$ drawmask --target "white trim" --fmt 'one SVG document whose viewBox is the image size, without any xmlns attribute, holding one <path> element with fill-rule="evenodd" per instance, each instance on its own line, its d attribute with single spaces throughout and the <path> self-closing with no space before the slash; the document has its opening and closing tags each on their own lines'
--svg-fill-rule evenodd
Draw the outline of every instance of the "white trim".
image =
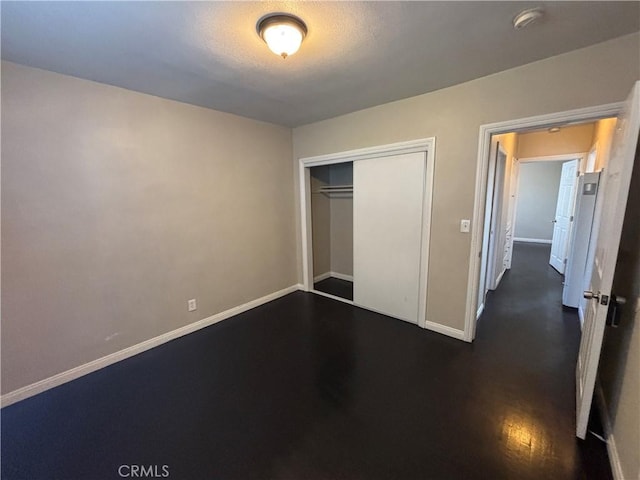
<svg viewBox="0 0 640 480">
<path fill-rule="evenodd" d="M 304 289 L 303 285 L 297 284 L 224 311 L 137 344 L 95 360 L 18 389 L 1 396 L 0 405 L 4 407 L 33 396 L 128 358 L 178 338 L 214 324 L 287 295 L 298 290 Z"/>
<path fill-rule="evenodd" d="M 329 278 L 334 278 L 342 280 L 347 281 L 353 282 L 353 276 L 336 272 L 330 271 L 314 277 L 314 284 L 321 281 L 325 280 Z"/>
<path fill-rule="evenodd" d="M 426 152 L 425 193 L 423 201 L 423 216 L 419 288 L 418 325 L 425 328 L 426 316 L 428 266 L 434 175 L 435 151 L 435 137 L 414 140 L 317 156 L 300 158 L 298 162 L 299 174 L 299 188 L 300 202 L 303 282 L 305 291 L 310 291 L 326 296 L 323 292 L 318 292 L 313 289 L 313 258 L 311 238 L 310 171 L 311 167 L 379 158 L 389 156 L 411 153 Z M 339 300 L 345 300 L 335 297 Z"/>
<path fill-rule="evenodd" d="M 435 168 L 435 137 L 431 137 L 428 142 L 426 154 L 426 172 L 424 182 L 424 189 L 421 244 L 420 261 L 419 288 L 418 325 L 427 328 L 428 323 L 426 318 L 427 314 L 428 292 L 428 275 L 430 248 L 431 232 L 431 225 Z"/>
<path fill-rule="evenodd" d="M 564 161 L 579 160 L 583 161 L 586 157 L 588 153 L 582 152 L 575 152 L 577 153 L 545 156 L 531 157 L 525 157 L 517 159 L 522 163 L 541 162 L 560 161 Z"/>
<path fill-rule="evenodd" d="M 303 282 L 303 291 L 311 291 L 313 288 L 313 255 L 311 247 L 312 232 L 311 217 L 312 219 L 311 202 L 310 170 L 304 167 L 301 161 L 299 163 L 300 215 L 302 258 Z"/>
<path fill-rule="evenodd" d="M 506 272 L 506 268 L 502 268 L 504 269 L 501 271 L 496 279 L 495 284 L 495 289 L 493 290 L 497 289 L 503 277 Z"/>
<path fill-rule="evenodd" d="M 330 277 L 336 278 L 341 280 L 353 282 L 354 280 L 353 276 L 336 272 L 331 271 L 330 273 Z"/>
<path fill-rule="evenodd" d="M 465 340 L 465 331 L 457 329 L 443 325 L 429 321 L 425 321 L 425 326 L 422 328 L 460 340 Z"/>
<path fill-rule="evenodd" d="M 482 314 L 484 310 L 485 306 L 485 302 L 483 302 L 479 307 L 476 314 L 476 320 L 478 320 Z"/>
<path fill-rule="evenodd" d="M 335 300 L 354 306 L 355 305 L 352 300 L 349 300 L 341 297 L 317 290 L 314 289 L 309 292 L 311 293 L 326 297 Z"/>
<path fill-rule="evenodd" d="M 423 152 L 432 147 L 435 141 L 435 137 L 431 137 L 414 140 L 358 149 L 316 156 L 300 158 L 300 166 L 307 168 L 317 166 L 348 162 L 410 153 Z"/>
<path fill-rule="evenodd" d="M 606 440 L 607 450 L 613 476 L 615 480 L 625 480 L 621 463 L 613 432 L 611 420 L 608 412 L 603 390 L 599 382 L 596 385 L 596 399 L 604 431 L 604 436 Z"/>
<path fill-rule="evenodd" d="M 564 124 L 568 122 L 593 121 L 603 118 L 617 116 L 621 110 L 623 102 L 609 104 L 572 110 L 482 125 L 479 129 L 478 154 L 476 168 L 474 208 L 472 219 L 472 225 L 480 226 L 483 216 L 483 208 L 486 198 L 486 180 L 488 168 L 491 136 L 495 134 L 523 131 L 529 129 Z M 473 228 L 471 233 L 470 252 L 470 262 L 467 283 L 467 292 L 465 322 L 465 340 L 471 342 L 475 336 L 479 272 L 481 263 L 477 253 L 482 252 L 482 233 L 481 228 Z"/>
<path fill-rule="evenodd" d="M 514 237 L 513 240 L 514 242 L 531 243 L 548 244 L 552 244 L 552 240 L 544 239 L 530 238 L 518 237 Z"/>
<path fill-rule="evenodd" d="M 331 277 L 332 276 L 332 272 L 326 272 L 322 274 L 317 276 L 314 276 L 313 281 L 314 284 L 321 281 L 325 280 Z"/>
</svg>

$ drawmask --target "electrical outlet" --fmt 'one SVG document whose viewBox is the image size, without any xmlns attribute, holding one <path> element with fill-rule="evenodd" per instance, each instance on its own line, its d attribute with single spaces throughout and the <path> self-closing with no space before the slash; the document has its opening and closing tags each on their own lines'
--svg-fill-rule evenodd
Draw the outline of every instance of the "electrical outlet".
<svg viewBox="0 0 640 480">
<path fill-rule="evenodd" d="M 466 219 L 462 219 L 460 222 L 460 232 L 465 233 L 469 233 L 470 231 L 470 220 Z"/>
<path fill-rule="evenodd" d="M 189 312 L 194 311 L 197 309 L 197 304 L 196 299 L 192 299 L 188 300 L 188 310 Z"/>
</svg>

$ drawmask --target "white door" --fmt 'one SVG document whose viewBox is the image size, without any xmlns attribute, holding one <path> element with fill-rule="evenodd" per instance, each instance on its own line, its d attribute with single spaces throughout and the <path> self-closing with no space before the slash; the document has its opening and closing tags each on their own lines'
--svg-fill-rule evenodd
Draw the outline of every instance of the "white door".
<svg viewBox="0 0 640 480">
<path fill-rule="evenodd" d="M 551 253 L 549 262 L 559 273 L 563 274 L 565 270 L 565 263 L 567 258 L 571 228 L 571 223 L 573 220 L 573 212 L 575 201 L 575 191 L 577 179 L 579 160 L 573 160 L 563 163 L 557 203 L 553 230 Z"/>
<path fill-rule="evenodd" d="M 640 81 L 636 83 L 619 117 L 611 149 L 611 158 L 602 175 L 599 195 L 597 199 L 597 214 L 592 236 L 595 242 L 595 251 L 589 292 L 585 292 L 585 298 L 591 298 L 585 312 L 585 318 L 576 371 L 576 413 L 577 417 L 576 434 L 579 438 L 585 438 L 586 431 L 592 400 L 607 313 L 617 258 L 622 228 L 640 128 Z"/>
<path fill-rule="evenodd" d="M 591 172 L 579 177 L 573 226 L 570 243 L 571 247 L 565 272 L 562 304 L 577 309 L 583 298 L 586 271 L 585 266 L 589 260 L 588 251 L 592 228 L 600 174 L 599 172 Z M 589 268 L 589 278 L 591 273 Z"/>
<path fill-rule="evenodd" d="M 353 200 L 354 244 L 354 304 L 413 323 L 418 323 L 423 211 L 426 171 L 426 153 L 422 152 L 355 161 L 353 174 L 354 190 Z"/>
</svg>

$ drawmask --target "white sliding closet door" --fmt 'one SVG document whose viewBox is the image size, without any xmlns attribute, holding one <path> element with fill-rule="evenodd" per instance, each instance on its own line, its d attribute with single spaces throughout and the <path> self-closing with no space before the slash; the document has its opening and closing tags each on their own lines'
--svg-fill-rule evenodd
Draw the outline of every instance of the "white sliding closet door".
<svg viewBox="0 0 640 480">
<path fill-rule="evenodd" d="M 364 160 L 354 161 L 354 304 L 414 323 L 418 323 L 422 229 L 426 168 L 426 152 L 419 152 Z"/>
</svg>

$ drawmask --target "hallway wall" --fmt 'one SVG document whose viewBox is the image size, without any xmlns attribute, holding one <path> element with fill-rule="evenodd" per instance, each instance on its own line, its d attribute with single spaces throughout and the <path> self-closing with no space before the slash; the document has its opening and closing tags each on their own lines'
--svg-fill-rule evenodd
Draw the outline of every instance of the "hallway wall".
<svg viewBox="0 0 640 480">
<path fill-rule="evenodd" d="M 526 133 L 522 133 L 518 135 L 518 150 L 517 154 L 520 159 L 540 157 L 588 152 L 592 144 L 595 130 L 595 123 L 588 123 L 586 124 L 564 127 L 558 132 L 553 133 L 546 130 Z"/>
<path fill-rule="evenodd" d="M 519 180 L 514 235 L 515 239 L 542 240 L 551 242 L 553 234 L 553 222 L 555 214 L 563 162 L 557 161 L 547 162 L 529 162 L 520 164 Z"/>
</svg>

